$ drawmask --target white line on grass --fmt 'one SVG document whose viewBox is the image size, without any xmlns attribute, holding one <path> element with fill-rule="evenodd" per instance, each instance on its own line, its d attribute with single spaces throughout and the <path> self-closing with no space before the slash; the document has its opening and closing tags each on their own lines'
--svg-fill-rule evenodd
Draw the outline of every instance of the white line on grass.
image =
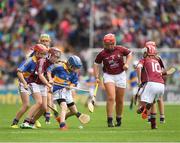
<svg viewBox="0 0 180 143">
<path fill-rule="evenodd" d="M 142 133 L 148 132 L 148 133 L 152 132 L 161 133 L 180 133 L 180 131 L 174 130 L 163 131 L 153 130 L 149 130 L 133 131 L 118 131 L 120 130 L 114 131 L 89 131 L 79 130 L 78 133 L 76 129 L 76 131 L 70 130 L 66 132 L 62 132 L 66 134 L 70 133 L 83 134 L 88 134 L 92 133 L 99 134 L 103 134 L 108 133 L 106 134 L 112 133 L 116 133 L 120 134 L 129 133 L 133 134 Z M 11 131 L 8 133 L 15 134 L 20 134 L 18 133 L 27 134 L 37 134 L 37 130 L 36 130 L 28 131 L 30 130 L 26 131 L 28 130 L 24 131 Z M 53 134 L 57 131 L 55 130 L 56 131 L 51 131 L 47 130 L 47 131 L 42 130 L 38 130 L 39 131 L 42 133 L 43 132 L 48 132 L 48 134 Z M 0 134 L 8 134 L 5 132 L 0 132 Z"/>
</svg>

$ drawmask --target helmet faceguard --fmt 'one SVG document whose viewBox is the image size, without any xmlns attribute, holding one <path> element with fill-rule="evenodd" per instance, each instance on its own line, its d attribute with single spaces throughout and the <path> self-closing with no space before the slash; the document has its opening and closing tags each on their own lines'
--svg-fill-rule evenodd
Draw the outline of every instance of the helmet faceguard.
<svg viewBox="0 0 180 143">
<path fill-rule="evenodd" d="M 145 43 L 145 48 L 144 46 L 146 54 L 149 56 L 153 56 L 157 54 L 157 51 L 155 42 L 151 41 L 149 41 Z"/>
<path fill-rule="evenodd" d="M 74 55 L 74 56 L 69 57 L 68 62 L 67 60 L 68 66 L 70 69 L 71 70 L 76 69 L 80 69 L 82 67 L 82 63 L 80 58 L 79 57 Z"/>
<path fill-rule="evenodd" d="M 51 42 L 51 39 L 49 35 L 47 34 L 41 34 L 39 39 L 39 43 L 45 45 L 47 47 L 49 47 Z"/>
<path fill-rule="evenodd" d="M 114 48 L 115 43 L 116 45 L 116 39 L 114 34 L 110 33 L 108 34 L 106 34 L 103 39 L 104 48 L 107 50 L 113 50 Z"/>
<path fill-rule="evenodd" d="M 35 52 L 37 57 L 42 58 L 46 56 L 48 52 L 49 49 L 45 46 L 42 44 L 36 44 L 33 48 L 33 49 Z"/>
<path fill-rule="evenodd" d="M 49 55 L 50 59 L 54 64 L 54 62 L 58 62 L 61 57 L 61 50 L 55 47 L 51 47 L 49 50 Z"/>
</svg>

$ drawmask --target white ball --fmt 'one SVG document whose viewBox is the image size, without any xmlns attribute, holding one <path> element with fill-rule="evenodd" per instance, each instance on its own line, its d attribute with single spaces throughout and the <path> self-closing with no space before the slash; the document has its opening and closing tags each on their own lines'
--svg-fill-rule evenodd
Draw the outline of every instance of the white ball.
<svg viewBox="0 0 180 143">
<path fill-rule="evenodd" d="M 81 125 L 77 128 L 82 129 L 83 129 L 83 126 Z"/>
</svg>

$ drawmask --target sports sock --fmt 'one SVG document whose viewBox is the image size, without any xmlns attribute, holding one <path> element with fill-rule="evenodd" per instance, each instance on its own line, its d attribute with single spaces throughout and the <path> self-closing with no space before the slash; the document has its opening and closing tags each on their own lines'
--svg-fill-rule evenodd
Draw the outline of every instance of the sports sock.
<svg viewBox="0 0 180 143">
<path fill-rule="evenodd" d="M 113 120 L 113 118 L 112 117 L 108 117 L 107 119 L 108 127 L 114 127 Z"/>
<path fill-rule="evenodd" d="M 165 122 L 165 115 L 164 114 L 160 114 L 160 122 L 163 123 Z"/>
<path fill-rule="evenodd" d="M 25 123 L 30 123 L 30 120 L 32 119 L 27 118 L 22 122 Z"/>
<path fill-rule="evenodd" d="M 46 112 L 45 115 L 45 121 L 48 122 L 50 121 L 50 112 Z"/>
<path fill-rule="evenodd" d="M 34 119 L 31 119 L 29 123 L 30 125 L 34 125 L 35 123 Z"/>
<path fill-rule="evenodd" d="M 121 124 L 121 119 L 123 118 L 119 117 L 116 117 L 116 122 L 117 122 L 116 126 L 120 126 Z"/>
<path fill-rule="evenodd" d="M 60 124 L 60 128 L 66 127 L 64 126 L 66 125 L 65 122 L 61 122 Z"/>
<path fill-rule="evenodd" d="M 113 118 L 112 117 L 108 117 L 107 120 L 108 123 L 112 123 L 113 122 Z"/>
<path fill-rule="evenodd" d="M 19 120 L 15 118 L 13 121 L 12 125 L 17 125 L 19 121 Z"/>
<path fill-rule="evenodd" d="M 81 114 L 80 112 L 77 112 L 76 115 L 77 118 L 79 118 Z"/>
<path fill-rule="evenodd" d="M 157 128 L 156 125 L 156 113 L 151 113 L 151 129 L 156 129 Z"/>
</svg>

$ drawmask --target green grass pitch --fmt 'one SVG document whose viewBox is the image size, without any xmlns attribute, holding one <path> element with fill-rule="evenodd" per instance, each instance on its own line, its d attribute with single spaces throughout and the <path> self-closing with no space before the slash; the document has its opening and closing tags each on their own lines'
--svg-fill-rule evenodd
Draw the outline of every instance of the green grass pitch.
<svg viewBox="0 0 180 143">
<path fill-rule="evenodd" d="M 159 115 L 157 116 L 158 130 L 150 130 L 150 124 L 147 123 L 147 121 L 141 119 L 141 117 L 135 113 L 135 109 L 133 110 L 129 110 L 128 106 L 125 106 L 123 121 L 121 128 L 114 127 L 116 128 L 107 128 L 106 121 L 105 106 L 100 106 L 96 108 L 94 113 L 89 113 L 85 107 L 78 103 L 79 110 L 90 114 L 91 120 L 89 124 L 85 125 L 83 129 L 78 128 L 80 124 L 76 117 L 70 117 L 67 121 L 69 127 L 69 131 L 60 131 L 56 122 L 52 117 L 51 124 L 47 126 L 44 122 L 44 118 L 42 116 L 40 120 L 42 124 L 42 129 L 13 129 L 9 127 L 15 114 L 20 105 L 0 105 L 0 142 L 66 142 L 64 141 L 73 142 L 151 142 L 180 142 L 180 105 L 165 105 L 166 120 L 166 124 L 159 124 Z"/>
</svg>

